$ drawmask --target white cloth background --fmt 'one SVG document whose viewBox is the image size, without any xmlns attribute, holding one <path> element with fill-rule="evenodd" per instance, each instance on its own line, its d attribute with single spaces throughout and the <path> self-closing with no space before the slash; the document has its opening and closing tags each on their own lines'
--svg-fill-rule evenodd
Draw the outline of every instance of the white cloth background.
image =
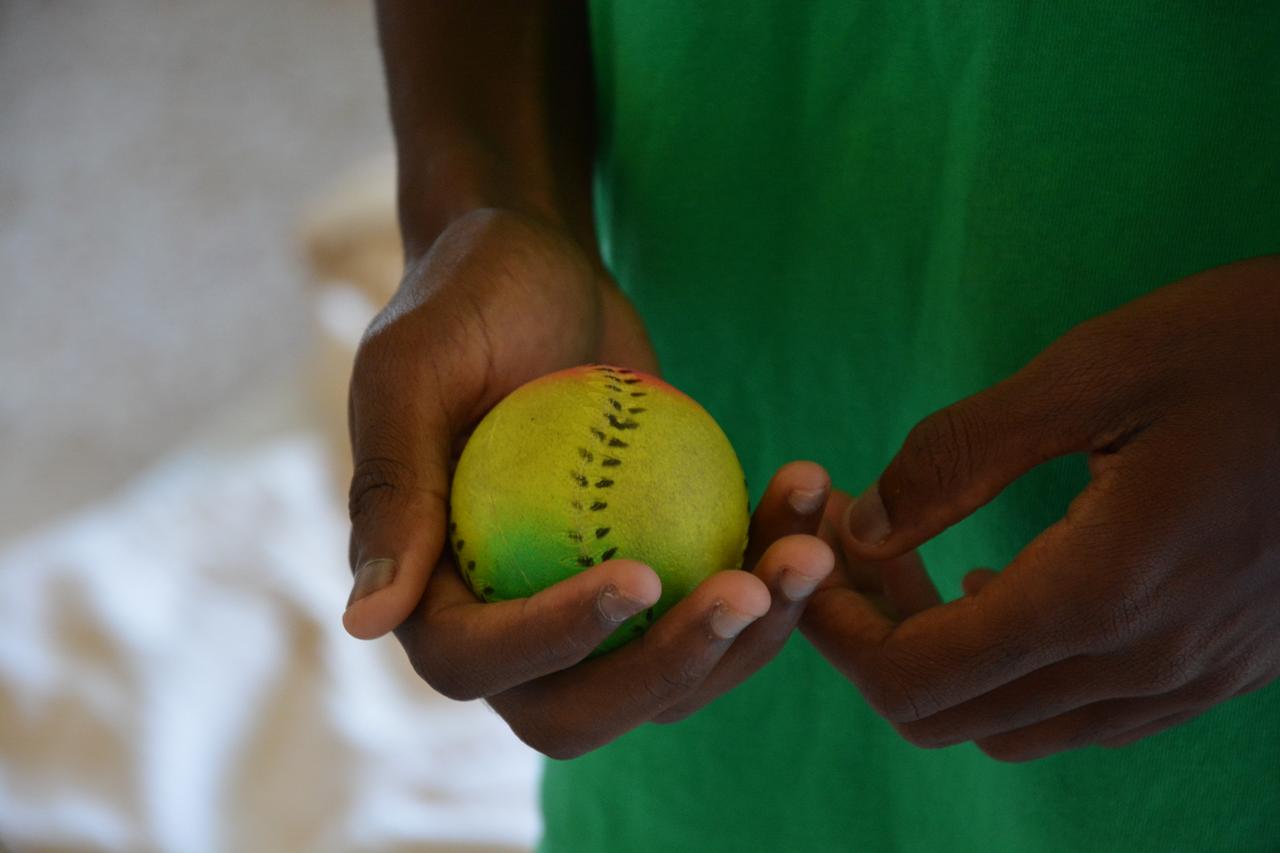
<svg viewBox="0 0 1280 853">
<path fill-rule="evenodd" d="M 58 849 L 132 851 L 450 850 L 518 849 L 532 843 L 539 829 L 534 797 L 539 762 L 486 706 L 437 697 L 415 676 L 392 638 L 366 644 L 347 637 L 339 622 L 350 581 L 343 560 L 347 527 L 329 479 L 323 440 L 302 430 L 238 449 L 199 443 L 172 455 L 107 501 L 12 544 L 0 552 L 0 839 L 16 851 Z"/>
<path fill-rule="evenodd" d="M 133 0 L 103 4 L 11 0 L 0 9 L 0 849 L 20 851 L 472 851 L 528 845 L 539 829 L 533 801 L 538 762 L 483 705 L 444 701 L 417 679 L 392 638 L 365 644 L 345 636 L 339 620 L 349 587 L 341 490 L 327 467 L 346 465 L 343 405 L 354 342 L 400 273 L 390 162 L 333 190 L 332 204 L 312 206 L 350 163 L 392 149 L 372 14 L 361 0 Z M 364 285 L 364 293 L 316 288 L 317 278 Z M 242 400 L 261 382 L 266 398 Z"/>
</svg>

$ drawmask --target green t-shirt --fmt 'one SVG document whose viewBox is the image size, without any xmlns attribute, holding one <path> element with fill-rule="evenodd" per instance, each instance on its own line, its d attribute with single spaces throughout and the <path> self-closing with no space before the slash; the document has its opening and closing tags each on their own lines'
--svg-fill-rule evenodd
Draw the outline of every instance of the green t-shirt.
<svg viewBox="0 0 1280 853">
<path fill-rule="evenodd" d="M 1280 11 L 1274 2 L 969 3 L 632 0 L 592 4 L 599 104 L 598 218 L 605 257 L 648 321 L 667 376 L 716 415 L 740 452 L 756 497 L 776 466 L 797 457 L 821 461 L 841 488 L 856 492 L 875 479 L 916 420 L 1011 373 L 1074 324 L 1201 269 L 1280 250 Z M 678 725 L 648 725 L 579 760 L 546 764 L 544 851 L 1141 851 L 1280 850 L 1280 684 L 1225 704 L 1190 723 L 1120 751 L 1091 748 L 1025 764 L 997 763 L 970 744 L 931 752 L 906 744 L 798 634 L 777 659 L 742 686 Z M 923 551 L 945 596 L 958 595 L 960 577 L 973 566 L 1000 566 L 1058 516 L 1086 480 L 1084 463 L 1073 458 L 1045 465 Z"/>
</svg>

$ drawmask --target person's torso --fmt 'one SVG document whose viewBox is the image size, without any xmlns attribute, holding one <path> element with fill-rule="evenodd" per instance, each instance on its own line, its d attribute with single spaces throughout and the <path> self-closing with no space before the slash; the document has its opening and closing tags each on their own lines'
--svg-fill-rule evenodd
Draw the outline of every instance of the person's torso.
<svg viewBox="0 0 1280 853">
<path fill-rule="evenodd" d="M 1167 283 L 1215 265 L 1280 250 L 1280 12 L 1269 2 L 1082 4 L 631 1 L 592 4 L 599 109 L 598 216 L 605 258 L 648 322 L 667 378 L 715 414 L 739 450 L 756 496 L 778 464 L 807 457 L 826 464 L 839 488 L 856 492 L 875 479 L 916 420 L 1013 372 L 1068 328 Z M 968 746 L 926 753 L 902 742 L 798 636 L 778 659 L 742 687 L 678 726 L 646 726 L 584 759 L 547 766 L 545 850 L 1162 850 L 1280 849 L 1280 686 L 1228 703 L 1195 722 L 1120 752 L 1089 749 L 1025 765 L 1001 765 Z M 1061 513 L 1085 478 L 1083 462 L 1068 458 L 1034 471 L 980 513 L 924 548 L 931 572 L 949 597 L 968 568 L 1002 565 Z"/>
</svg>

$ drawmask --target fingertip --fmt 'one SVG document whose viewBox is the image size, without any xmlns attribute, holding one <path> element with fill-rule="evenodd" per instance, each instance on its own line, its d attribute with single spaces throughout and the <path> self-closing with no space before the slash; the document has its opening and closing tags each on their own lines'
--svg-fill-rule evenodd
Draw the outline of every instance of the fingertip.
<svg viewBox="0 0 1280 853">
<path fill-rule="evenodd" d="M 796 515 L 803 516 L 812 515 L 822 509 L 831 491 L 831 478 L 823 467 L 815 462 L 801 460 L 787 463 L 776 472 L 769 487 L 783 492 L 787 504 Z"/>
<path fill-rule="evenodd" d="M 822 526 L 836 534 L 835 538 L 837 542 L 845 528 L 844 521 L 845 515 L 853 499 L 847 492 L 833 488 L 827 499 L 822 520 Z"/>
<path fill-rule="evenodd" d="M 770 545 L 756 565 L 753 572 L 768 586 L 779 591 L 785 599 L 793 603 L 808 597 L 831 573 L 835 565 L 835 554 L 826 542 L 816 536 L 805 534 L 790 534 L 779 539 Z"/>
<path fill-rule="evenodd" d="M 847 504 L 841 513 L 837 527 L 840 533 L 842 547 L 850 554 L 863 560 L 882 561 L 896 558 L 911 551 L 922 542 L 915 532 L 896 529 L 891 526 L 878 484 L 874 484 Z"/>
<path fill-rule="evenodd" d="M 830 476 L 824 467 L 819 463 L 808 460 L 794 460 L 781 466 L 774 475 L 775 480 L 782 480 L 799 487 L 820 488 L 830 486 Z"/>
<path fill-rule="evenodd" d="M 365 640 L 371 640 L 379 638 L 388 633 L 393 627 L 385 627 L 385 620 L 380 616 L 376 601 L 366 599 L 349 605 L 342 615 L 342 625 L 349 635 L 356 639 Z"/>
<path fill-rule="evenodd" d="M 730 570 L 724 574 L 735 575 L 734 580 L 738 582 L 723 597 L 726 604 L 736 611 L 754 618 L 759 618 L 767 614 L 772 605 L 772 597 L 765 582 L 754 574 L 737 570 Z"/>
<path fill-rule="evenodd" d="M 343 626 L 352 637 L 366 640 L 377 639 L 392 631 L 408 618 L 421 599 L 429 572 L 420 569 L 405 556 L 398 560 L 379 558 L 364 561 L 357 569 L 354 575 L 352 591 L 342 618 Z"/>
<path fill-rule="evenodd" d="M 753 573 L 738 569 L 726 569 L 712 573 L 680 605 L 698 610 L 725 607 L 735 612 L 755 618 L 766 614 L 773 601 L 767 584 Z"/>
<path fill-rule="evenodd" d="M 777 540 L 767 550 L 762 562 L 768 565 L 780 565 L 800 571 L 807 575 L 822 579 L 833 570 L 835 563 L 835 555 L 829 544 L 817 536 L 805 534 L 791 534 Z"/>
<path fill-rule="evenodd" d="M 962 580 L 962 589 L 965 595 L 970 596 L 976 595 L 992 580 L 999 574 L 995 570 L 988 568 L 980 568 L 967 573 Z"/>
<path fill-rule="evenodd" d="M 855 550 L 865 554 L 880 551 L 892 532 L 890 523 L 878 483 L 874 483 L 853 500 L 846 509 L 842 521 L 842 527 Z"/>
<path fill-rule="evenodd" d="M 600 564 L 595 571 L 602 576 L 601 581 L 602 585 L 613 584 L 618 592 L 632 599 L 650 604 L 656 603 L 662 594 L 662 583 L 657 573 L 649 566 L 641 562 L 628 559 L 616 559 Z"/>
</svg>

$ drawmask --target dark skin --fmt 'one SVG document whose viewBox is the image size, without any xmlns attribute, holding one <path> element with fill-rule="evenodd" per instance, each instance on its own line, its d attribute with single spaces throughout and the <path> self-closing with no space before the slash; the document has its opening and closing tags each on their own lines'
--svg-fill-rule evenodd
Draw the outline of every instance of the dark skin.
<svg viewBox="0 0 1280 853">
<path fill-rule="evenodd" d="M 834 518 L 848 498 L 837 493 L 827 514 L 846 570 L 811 600 L 802 626 L 807 636 L 910 742 L 929 748 L 973 741 L 993 758 L 1027 761 L 1086 745 L 1122 746 L 1180 724 L 1229 699 L 1262 688 L 1280 676 L 1280 353 L 1280 258 L 1268 257 L 1221 267 L 1163 288 L 1069 332 L 1012 377 L 923 421 L 859 505 Z M 942 605 L 912 549 L 978 509 L 1034 465 L 1067 453 L 1087 453 L 1092 480 L 1060 520 L 1031 542 L 1003 572 L 977 571 L 966 578 L 964 599 Z M 879 608 L 858 589 L 890 593 Z"/>
<path fill-rule="evenodd" d="M 1280 676 L 1280 381 L 1280 260 L 1265 257 L 1192 276 L 1071 331 L 1014 376 L 923 421 L 858 507 L 812 462 L 780 467 L 754 515 L 745 569 L 717 573 L 636 642 L 598 659 L 585 656 L 621 620 L 656 599 L 660 583 L 651 568 L 626 560 L 606 562 L 524 601 L 481 605 L 461 582 L 444 549 L 449 469 L 470 427 L 507 392 L 537 375 L 585 361 L 612 362 L 653 372 L 658 368 L 642 322 L 602 265 L 590 223 L 591 92 L 584 8 L 574 3 L 421 3 L 381 0 L 378 12 L 400 162 L 400 203 L 408 269 L 401 289 L 366 334 L 351 379 L 353 565 L 358 579 L 344 622 L 354 636 L 370 638 L 395 630 L 421 677 L 449 697 L 486 699 L 525 741 L 554 758 L 580 755 L 645 722 L 679 720 L 741 682 L 773 656 L 796 625 L 910 742 L 929 747 L 973 741 L 995 758 L 1021 761 L 1091 744 L 1121 745 L 1160 731 Z M 913 549 L 986 503 L 1031 466 L 1065 453 L 1088 453 L 1093 480 L 1064 517 L 999 573 L 978 569 L 965 580 L 966 597 L 943 605 Z"/>
<path fill-rule="evenodd" d="M 601 264 L 592 234 L 586 180 L 586 130 L 581 119 L 551 123 L 567 90 L 586 98 L 581 60 L 585 55 L 582 9 L 564 4 L 429 4 L 384 2 L 378 7 L 401 163 L 401 215 L 408 267 L 399 291 L 366 333 L 355 362 L 350 397 L 350 423 L 356 468 L 351 491 L 351 560 L 358 579 L 343 623 L 355 637 L 373 638 L 393 629 L 422 678 L 447 697 L 486 700 L 524 741 L 550 757 L 569 758 L 601 746 L 642 723 L 678 720 L 735 686 L 775 655 L 795 628 L 808 596 L 833 568 L 835 556 L 816 532 L 831 483 L 821 466 L 803 461 L 785 465 L 775 474 L 753 516 L 743 568 L 717 572 L 627 646 L 590 661 L 586 657 L 620 622 L 656 602 L 662 585 L 652 568 L 630 560 L 608 560 L 527 599 L 482 605 L 462 581 L 444 548 L 450 469 L 470 429 L 501 397 L 538 375 L 585 362 L 606 362 L 657 373 L 658 365 L 642 323 Z M 466 92 L 414 85 L 420 79 L 457 79 Z M 499 59 L 477 61 L 488 50 Z"/>
</svg>

